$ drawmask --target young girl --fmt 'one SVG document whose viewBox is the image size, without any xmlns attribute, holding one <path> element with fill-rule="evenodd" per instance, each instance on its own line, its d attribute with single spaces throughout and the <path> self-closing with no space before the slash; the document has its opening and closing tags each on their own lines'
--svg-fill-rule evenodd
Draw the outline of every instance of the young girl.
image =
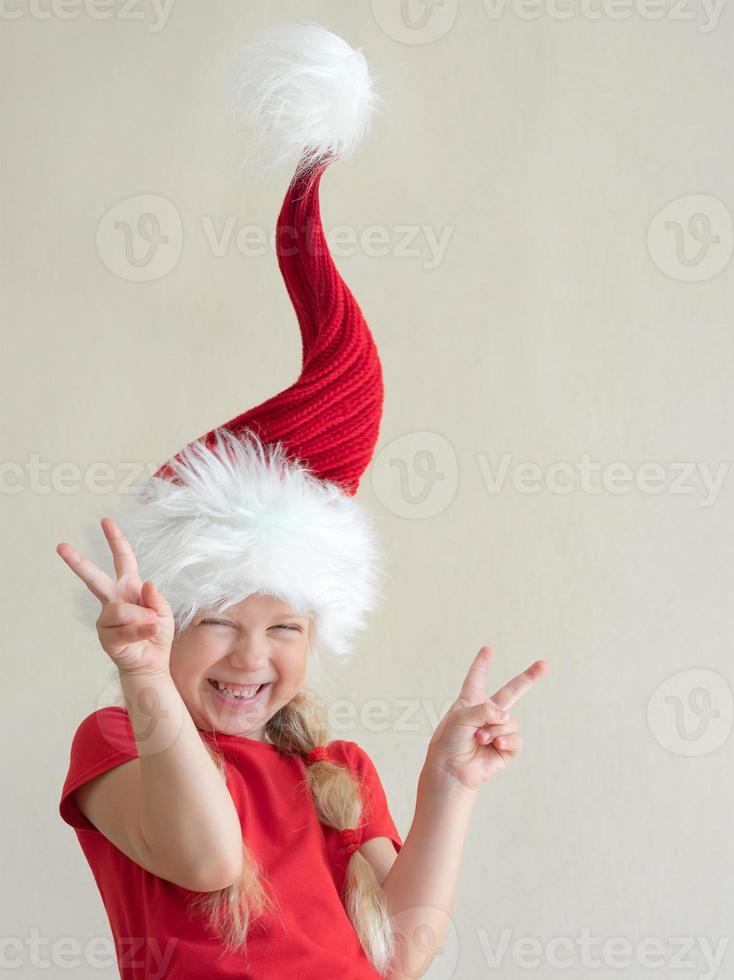
<svg viewBox="0 0 734 980">
<path fill-rule="evenodd" d="M 277 224 L 277 257 L 298 317 L 303 343 L 303 371 L 292 387 L 194 441 L 157 471 L 124 516 L 101 520 L 116 572 L 113 579 L 66 542 L 56 551 L 102 605 L 96 623 L 100 644 L 115 665 L 126 707 L 106 706 L 85 717 L 75 733 L 59 811 L 76 832 L 106 906 L 122 978 L 279 978 L 360 980 L 380 976 L 397 979 L 424 975 L 447 930 L 465 835 L 478 788 L 521 751 L 521 735 L 508 709 L 549 667 L 539 659 L 489 698 L 484 689 L 490 647 L 478 650 L 456 700 L 431 738 L 417 785 L 415 815 L 404 843 L 394 825 L 378 774 L 367 753 L 354 741 L 329 738 L 324 708 L 310 688 L 323 657 L 346 657 L 377 596 L 380 554 L 367 515 L 353 498 L 379 435 L 383 380 L 374 342 L 359 308 L 331 261 L 319 218 L 318 185 L 327 162 L 350 153 L 364 130 L 374 98 L 363 57 L 318 24 L 267 30 L 244 50 L 239 86 L 254 122 L 299 159 Z"/>
</svg>

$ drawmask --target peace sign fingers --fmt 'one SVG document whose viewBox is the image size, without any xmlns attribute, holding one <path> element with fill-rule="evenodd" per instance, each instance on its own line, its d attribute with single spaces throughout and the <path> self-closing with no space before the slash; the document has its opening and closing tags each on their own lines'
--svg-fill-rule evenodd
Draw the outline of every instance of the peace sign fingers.
<svg viewBox="0 0 734 980">
<path fill-rule="evenodd" d="M 72 545 L 62 541 L 55 550 L 71 569 L 87 586 L 90 590 L 103 604 L 110 601 L 113 597 L 115 584 L 111 578 L 103 571 L 98 568 L 93 562 L 79 553 Z"/>
<path fill-rule="evenodd" d="M 491 696 L 491 700 L 500 707 L 507 709 L 513 704 L 531 688 L 537 679 L 544 675 L 550 668 L 550 664 L 546 661 L 541 659 L 536 661 L 526 669 L 500 688 Z"/>
<path fill-rule="evenodd" d="M 457 700 L 468 706 L 472 706 L 486 701 L 487 697 L 485 689 L 486 670 L 492 653 L 492 648 L 488 646 L 483 646 L 475 657 L 467 673 Z"/>
<path fill-rule="evenodd" d="M 118 579 L 127 574 L 138 575 L 137 561 L 129 543 L 114 520 L 106 516 L 102 521 L 102 527 L 109 545 L 112 552 L 115 570 Z"/>
</svg>

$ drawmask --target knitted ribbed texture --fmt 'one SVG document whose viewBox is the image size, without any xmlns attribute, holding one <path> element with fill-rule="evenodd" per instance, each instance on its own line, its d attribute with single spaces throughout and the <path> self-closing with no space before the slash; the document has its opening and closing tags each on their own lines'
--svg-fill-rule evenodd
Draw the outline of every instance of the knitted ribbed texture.
<svg viewBox="0 0 734 980">
<path fill-rule="evenodd" d="M 335 266 L 324 235 L 319 207 L 319 184 L 329 160 L 323 160 L 309 171 L 291 181 L 277 222 L 276 245 L 279 265 L 297 316 L 302 338 L 302 371 L 295 384 L 223 425 L 238 435 L 245 429 L 253 429 L 265 443 L 283 442 L 288 457 L 301 460 L 315 476 L 337 483 L 348 496 L 356 494 L 361 476 L 369 464 L 379 433 L 384 393 L 381 367 L 375 343 L 357 302 Z M 174 475 L 166 463 L 155 475 L 172 479 Z M 203 436 L 208 447 L 212 445 L 215 429 Z"/>
</svg>

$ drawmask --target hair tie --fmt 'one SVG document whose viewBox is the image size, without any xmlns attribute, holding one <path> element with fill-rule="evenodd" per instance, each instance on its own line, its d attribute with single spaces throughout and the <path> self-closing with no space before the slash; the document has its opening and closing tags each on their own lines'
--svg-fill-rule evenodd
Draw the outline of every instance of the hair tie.
<svg viewBox="0 0 734 980">
<path fill-rule="evenodd" d="M 348 856 L 350 856 L 362 845 L 362 833 L 360 829 L 356 828 L 348 828 L 340 831 L 343 845 Z"/>
<path fill-rule="evenodd" d="M 319 761 L 330 761 L 328 756 L 326 747 L 322 746 L 317 746 L 308 753 L 306 754 L 305 759 L 306 764 L 309 765 L 314 762 Z"/>
</svg>

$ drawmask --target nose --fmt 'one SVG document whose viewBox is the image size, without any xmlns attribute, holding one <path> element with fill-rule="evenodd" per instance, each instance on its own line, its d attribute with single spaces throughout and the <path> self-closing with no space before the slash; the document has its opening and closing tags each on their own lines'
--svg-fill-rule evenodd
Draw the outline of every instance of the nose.
<svg viewBox="0 0 734 980">
<path fill-rule="evenodd" d="M 268 661 L 268 649 L 265 640 L 256 636 L 240 637 L 236 646 L 228 656 L 233 668 L 253 673 L 267 665 Z"/>
</svg>

